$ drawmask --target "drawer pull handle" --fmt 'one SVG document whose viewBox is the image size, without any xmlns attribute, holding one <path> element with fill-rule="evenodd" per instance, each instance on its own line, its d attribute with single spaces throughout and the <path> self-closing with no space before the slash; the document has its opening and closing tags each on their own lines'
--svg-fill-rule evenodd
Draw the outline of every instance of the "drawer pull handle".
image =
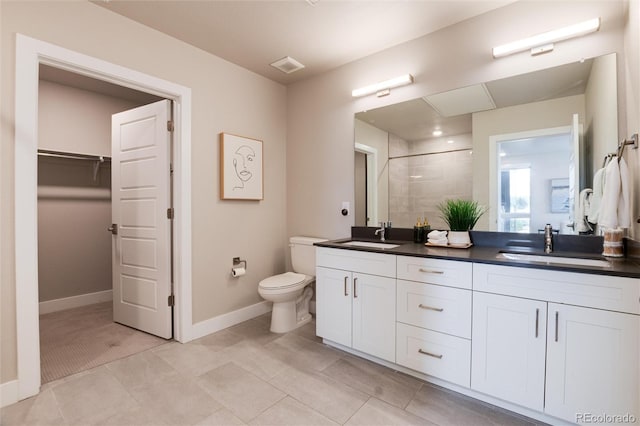
<svg viewBox="0 0 640 426">
<path fill-rule="evenodd" d="M 424 273 L 439 274 L 444 274 L 444 271 L 428 269 L 423 268 L 419 268 L 419 271 Z"/>
<path fill-rule="evenodd" d="M 422 309 L 429 310 L 438 311 L 436 312 L 441 312 L 445 309 L 443 308 L 437 308 L 421 304 L 419 304 L 418 307 Z"/>
<path fill-rule="evenodd" d="M 344 296 L 348 296 L 349 295 L 348 290 L 348 278 L 346 275 L 344 278 Z"/>
<path fill-rule="evenodd" d="M 353 281 L 353 287 L 354 285 L 353 292 L 353 297 L 355 298 L 359 297 L 357 295 L 357 279 L 359 278 L 354 278 Z"/>
<path fill-rule="evenodd" d="M 444 356 L 441 354 L 439 355 L 428 352 L 421 349 L 418 349 L 418 352 L 424 355 L 425 355 L 439 359 L 440 359 Z"/>
<path fill-rule="evenodd" d="M 536 311 L 535 328 L 535 338 L 538 338 L 539 332 L 539 310 L 537 307 Z"/>
<path fill-rule="evenodd" d="M 557 310 L 555 313 L 555 342 L 558 342 L 559 317 L 559 313 Z"/>
</svg>

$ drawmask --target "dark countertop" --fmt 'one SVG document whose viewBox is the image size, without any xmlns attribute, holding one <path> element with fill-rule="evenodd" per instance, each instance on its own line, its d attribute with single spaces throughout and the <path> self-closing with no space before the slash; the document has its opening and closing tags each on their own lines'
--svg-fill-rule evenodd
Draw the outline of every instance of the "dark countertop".
<svg viewBox="0 0 640 426">
<path fill-rule="evenodd" d="M 324 247 L 399 255 L 470 262 L 541 269 L 594 274 L 635 278 L 640 278 L 640 261 L 636 259 L 620 258 L 607 258 L 597 255 L 564 251 L 560 251 L 547 255 L 540 251 L 523 248 L 505 250 L 504 247 L 483 246 L 479 245 L 464 249 L 460 248 L 434 247 L 425 246 L 425 244 L 398 240 L 387 240 L 386 243 L 399 244 L 399 247 L 385 249 L 355 246 L 346 246 L 341 243 L 353 240 L 361 241 L 380 242 L 378 239 L 361 238 L 348 238 L 317 243 L 314 245 Z M 612 267 L 581 266 L 550 264 L 529 261 L 511 260 L 496 257 L 502 251 L 532 254 L 547 256 L 578 257 L 596 259 L 607 259 Z"/>
</svg>

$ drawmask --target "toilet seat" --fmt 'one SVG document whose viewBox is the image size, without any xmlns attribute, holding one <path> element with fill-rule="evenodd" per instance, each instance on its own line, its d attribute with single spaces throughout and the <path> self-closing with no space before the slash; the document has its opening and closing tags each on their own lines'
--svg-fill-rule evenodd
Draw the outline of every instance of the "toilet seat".
<svg viewBox="0 0 640 426">
<path fill-rule="evenodd" d="M 259 288 L 272 291 L 277 290 L 283 290 L 298 286 L 306 282 L 309 278 L 307 275 L 293 272 L 287 272 L 285 273 L 269 277 L 259 282 Z"/>
</svg>

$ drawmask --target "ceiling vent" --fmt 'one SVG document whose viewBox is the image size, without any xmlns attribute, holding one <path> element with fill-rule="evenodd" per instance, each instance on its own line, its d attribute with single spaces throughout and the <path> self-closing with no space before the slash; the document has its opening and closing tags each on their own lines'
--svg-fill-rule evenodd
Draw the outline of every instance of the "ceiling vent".
<svg viewBox="0 0 640 426">
<path fill-rule="evenodd" d="M 305 67 L 304 65 L 292 58 L 288 56 L 285 57 L 270 64 L 270 65 L 279 70 L 287 74 L 289 74 L 299 70 Z"/>
</svg>

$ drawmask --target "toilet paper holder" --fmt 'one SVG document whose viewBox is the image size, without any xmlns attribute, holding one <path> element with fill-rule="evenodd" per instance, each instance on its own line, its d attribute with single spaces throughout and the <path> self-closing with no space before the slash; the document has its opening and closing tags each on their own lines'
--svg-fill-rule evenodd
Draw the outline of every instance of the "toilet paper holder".
<svg viewBox="0 0 640 426">
<path fill-rule="evenodd" d="M 247 261 L 242 259 L 239 258 L 241 257 L 234 257 L 233 260 L 233 265 L 232 270 L 241 266 L 246 270 L 247 268 Z"/>
</svg>

